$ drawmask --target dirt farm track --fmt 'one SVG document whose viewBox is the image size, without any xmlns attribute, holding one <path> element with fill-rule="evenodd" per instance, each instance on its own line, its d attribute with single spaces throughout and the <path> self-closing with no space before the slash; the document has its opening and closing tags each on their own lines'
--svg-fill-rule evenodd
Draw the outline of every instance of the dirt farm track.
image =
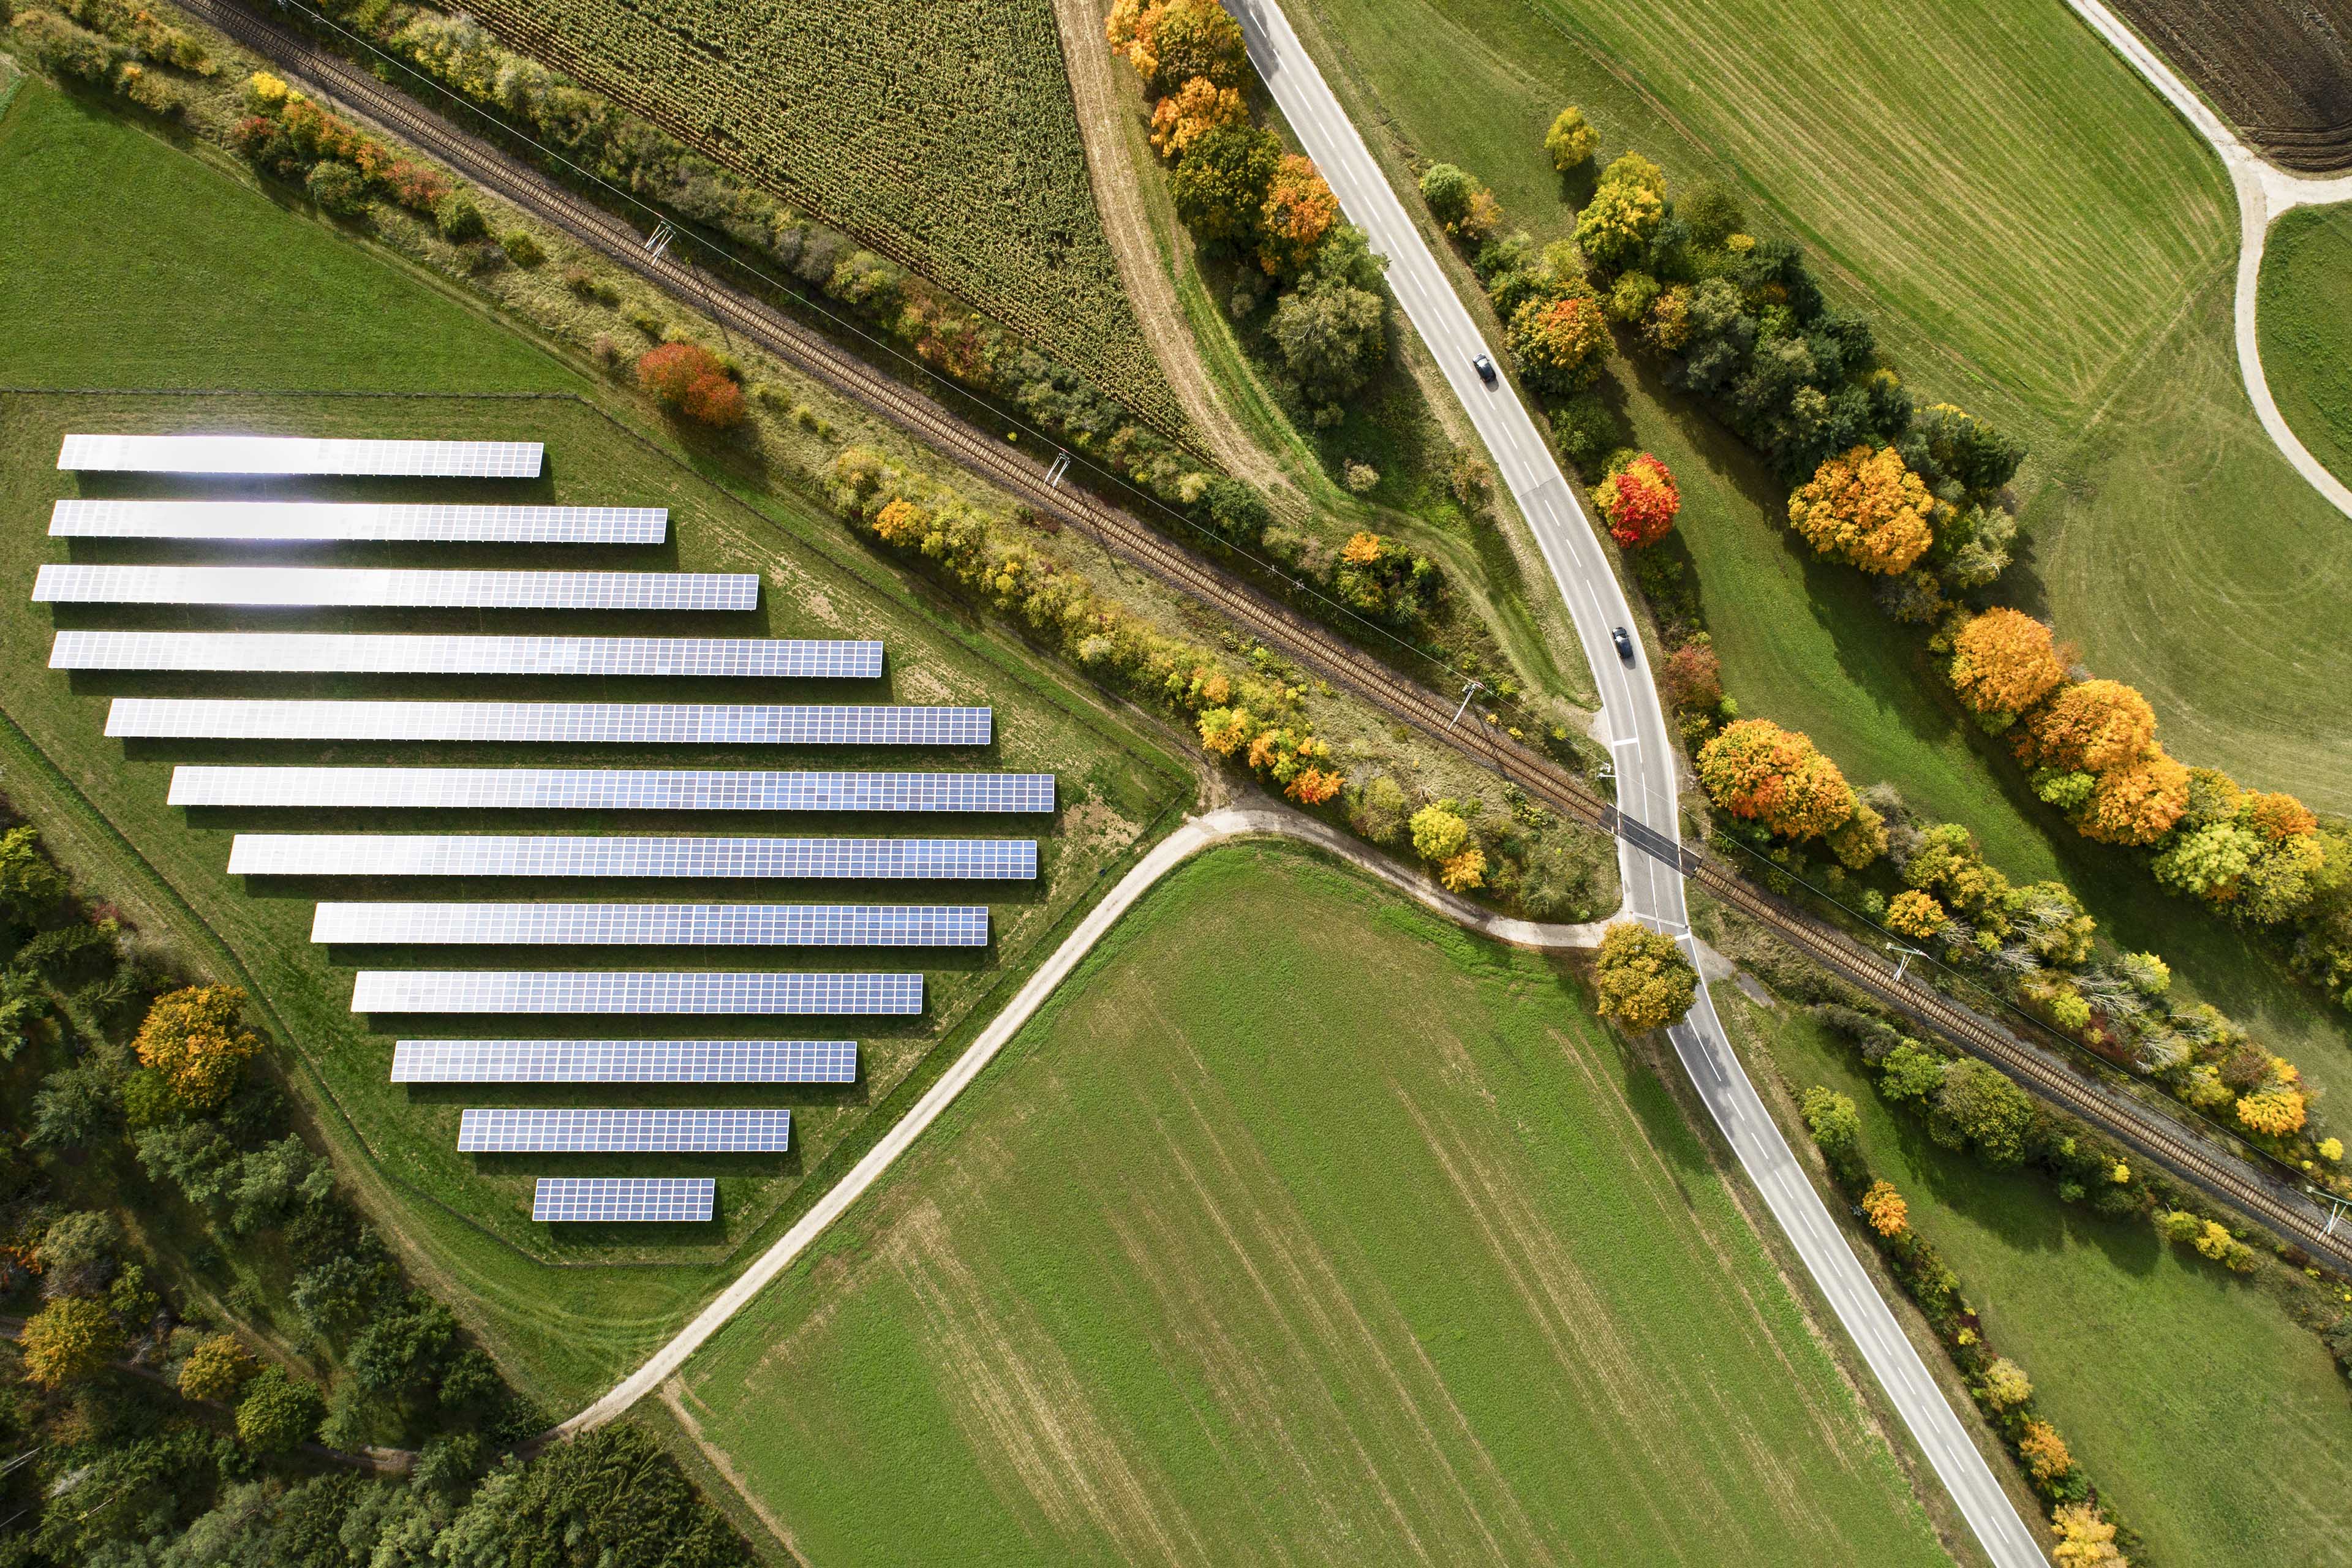
<svg viewBox="0 0 2352 1568">
<path fill-rule="evenodd" d="M 2169 60 L 2248 141 L 2283 167 L 2315 174 L 2352 168 L 2352 0 L 2108 0 L 2116 11 Z"/>
</svg>

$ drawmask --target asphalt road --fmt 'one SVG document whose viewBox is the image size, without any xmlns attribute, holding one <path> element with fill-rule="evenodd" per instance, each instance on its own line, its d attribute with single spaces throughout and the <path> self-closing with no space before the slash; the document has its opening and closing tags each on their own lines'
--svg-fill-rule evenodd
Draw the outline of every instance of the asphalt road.
<svg viewBox="0 0 2352 1568">
<path fill-rule="evenodd" d="M 1482 353 L 1496 358 L 1331 90 L 1274 0 L 1226 0 L 1244 26 L 1251 59 L 1288 123 L 1372 248 L 1389 259 L 1388 283 L 1468 414 L 1532 530 L 1569 610 L 1601 694 L 1604 733 L 1614 756 L 1621 811 L 1670 839 L 1678 838 L 1676 755 L 1640 637 L 1629 662 L 1614 650 L 1612 629 L 1636 626 L 1600 540 L 1508 381 L 1485 384 L 1472 363 Z M 1686 1072 L 1754 1184 L 1992 1561 L 2002 1568 L 2044 1566 L 2042 1550 L 1862 1268 L 1744 1072 L 1703 985 L 1688 1018 L 1669 1032 Z M 1690 943 L 1681 872 L 1619 839 L 1618 851 L 1629 911 Z"/>
</svg>

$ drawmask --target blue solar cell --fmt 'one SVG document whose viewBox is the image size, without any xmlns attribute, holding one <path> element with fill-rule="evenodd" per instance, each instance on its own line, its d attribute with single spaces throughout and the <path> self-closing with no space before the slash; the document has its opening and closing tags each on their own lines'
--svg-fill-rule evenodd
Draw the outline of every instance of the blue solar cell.
<svg viewBox="0 0 2352 1568">
<path fill-rule="evenodd" d="M 227 868 L 231 875 L 279 876 L 662 878 L 1027 880 L 1037 875 L 1036 844 L 1029 839 L 783 838 L 695 837 L 405 835 L 296 835 L 240 833 L 234 837 Z"/>
<path fill-rule="evenodd" d="M 388 902 L 368 903 L 321 901 L 316 908 L 311 941 L 321 943 L 628 946 L 803 946 L 980 947 L 988 944 L 988 910 L 983 906 Z"/>
<path fill-rule="evenodd" d="M 541 1178 L 535 1184 L 532 1219 L 551 1223 L 666 1223 L 705 1222 L 711 1217 L 715 1202 L 714 1178 Z"/>
<path fill-rule="evenodd" d="M 792 1112 L 782 1109 L 466 1109 L 461 1115 L 458 1152 L 479 1153 L 546 1152 L 780 1152 L 788 1150 Z"/>
<path fill-rule="evenodd" d="M 536 809 L 845 812 L 1050 813 L 1055 809 L 1055 775 L 982 773 L 811 773 L 766 771 L 184 765 L 173 770 L 169 803 L 192 806 L 389 807 L 424 809 Z"/>
<path fill-rule="evenodd" d="M 397 1041 L 390 1081 L 396 1083 L 773 1083 L 851 1084 L 857 1079 L 858 1045 L 855 1040 L 705 1039 L 580 1039 L 404 1040 Z"/>
<path fill-rule="evenodd" d="M 839 973 L 763 972 L 631 972 L 362 971 L 356 975 L 352 1013 L 903 1016 L 921 1013 L 925 977 L 919 972 Z"/>
</svg>

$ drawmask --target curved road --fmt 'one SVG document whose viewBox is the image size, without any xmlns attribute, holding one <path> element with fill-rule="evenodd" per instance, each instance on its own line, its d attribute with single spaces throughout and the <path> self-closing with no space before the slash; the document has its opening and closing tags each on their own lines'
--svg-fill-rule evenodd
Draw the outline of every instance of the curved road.
<svg viewBox="0 0 2352 1568">
<path fill-rule="evenodd" d="M 1389 261 L 1388 281 L 1486 445 L 1532 530 L 1570 612 L 1601 696 L 1604 731 L 1615 760 L 1620 810 L 1667 841 L 1679 840 L 1675 752 L 1639 638 L 1630 662 L 1615 654 L 1611 629 L 1636 625 L 1602 547 L 1535 425 L 1507 382 L 1487 386 L 1472 367 L 1475 355 L 1491 352 L 1420 232 L 1274 0 L 1226 0 L 1242 24 L 1253 65 L 1352 221 Z M 1669 1034 L 1691 1079 L 1772 1213 L 1993 1562 L 2002 1568 L 2042 1568 L 2046 1562 L 2036 1541 L 1851 1250 L 1737 1059 L 1703 983 L 1690 1016 Z M 1692 946 L 1680 871 L 1620 837 L 1619 857 L 1628 910 Z"/>
</svg>

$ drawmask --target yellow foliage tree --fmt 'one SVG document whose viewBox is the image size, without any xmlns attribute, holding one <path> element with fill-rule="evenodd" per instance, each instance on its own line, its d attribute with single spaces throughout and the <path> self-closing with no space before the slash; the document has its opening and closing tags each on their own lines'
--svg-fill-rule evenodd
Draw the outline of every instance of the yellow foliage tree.
<svg viewBox="0 0 2352 1568">
<path fill-rule="evenodd" d="M 2006 1357 L 1997 1357 L 1984 1369 L 1983 1390 L 1985 1401 L 1998 1410 L 2008 1410 L 2022 1405 L 2032 1396 L 2032 1385 L 2022 1369 Z"/>
<path fill-rule="evenodd" d="M 2128 1559 L 2113 1544 L 2117 1529 L 2103 1518 L 2095 1506 L 2086 1502 L 2058 1506 L 2052 1519 L 2060 1541 L 2052 1552 L 2054 1568 L 2128 1568 Z"/>
<path fill-rule="evenodd" d="M 2065 673 L 2054 651 L 2051 627 L 2014 609 L 1994 608 L 1971 619 L 1955 637 L 1950 677 L 1957 692 L 1970 708 L 1980 713 L 2021 713 L 2062 684 Z"/>
<path fill-rule="evenodd" d="M 26 1322 L 19 1337 L 25 1376 L 42 1387 L 56 1388 L 93 1376 L 121 1352 L 123 1342 L 121 1328 L 103 1304 L 87 1298 L 70 1297 L 57 1299 Z"/>
<path fill-rule="evenodd" d="M 1917 889 L 1908 889 L 1896 895 L 1887 905 L 1886 921 L 1887 927 L 1900 934 L 1922 941 L 1933 937 L 1947 925 L 1948 918 L 1943 908 L 1931 895 Z"/>
<path fill-rule="evenodd" d="M 1469 825 L 1452 808 L 1450 801 L 1427 805 L 1413 814 L 1408 826 L 1416 852 L 1423 858 L 1443 864 L 1462 853 L 1469 842 Z"/>
<path fill-rule="evenodd" d="M 175 1098 L 190 1110 L 206 1113 L 224 1104 L 235 1087 L 244 1062 L 261 1048 L 258 1036 L 238 1026 L 238 1015 L 248 997 L 241 988 L 225 985 L 188 987 L 162 995 L 152 1005 L 133 1043 L 141 1063 L 159 1072 Z"/>
<path fill-rule="evenodd" d="M 874 527 L 876 534 L 887 543 L 900 546 L 920 542 L 928 530 L 929 519 L 924 509 L 902 498 L 894 500 L 884 506 L 875 517 Z"/>
<path fill-rule="evenodd" d="M 1198 721 L 1198 731 L 1204 746 L 1218 756 L 1229 757 L 1255 734 L 1256 727 L 1246 709 L 1218 707 L 1202 711 Z"/>
<path fill-rule="evenodd" d="M 1458 893 L 1475 889 L 1483 885 L 1487 866 L 1486 858 L 1480 847 L 1473 844 L 1441 863 L 1438 872 L 1440 882 L 1448 889 Z"/>
<path fill-rule="evenodd" d="M 2241 1122 L 2253 1131 L 2280 1138 L 2302 1130 L 2307 1119 L 2305 1095 L 2294 1087 L 2267 1085 L 2237 1100 L 2235 1110 Z"/>
<path fill-rule="evenodd" d="M 1822 463 L 1811 479 L 1791 495 L 1789 504 L 1790 523 L 1821 553 L 1874 574 L 1891 575 L 1908 570 L 1933 543 L 1934 499 L 1893 447 L 1856 447 Z"/>
<path fill-rule="evenodd" d="M 1906 1202 L 1890 1183 L 1881 1179 L 1874 1183 L 1862 1198 L 1861 1205 L 1871 1226 L 1881 1236 L 1892 1238 L 1904 1235 L 1908 1229 Z"/>
<path fill-rule="evenodd" d="M 211 1336 L 200 1342 L 183 1363 L 179 1377 L 180 1391 L 192 1399 L 230 1402 L 257 1368 L 254 1357 L 233 1334 L 223 1333 Z"/>
<path fill-rule="evenodd" d="M 1236 88 L 1220 88 L 1202 76 L 1188 79 L 1175 93 L 1160 98 L 1154 109 L 1150 139 L 1155 149 L 1169 159 L 1178 159 L 1197 138 L 1220 126 L 1247 122 L 1246 104 Z"/>
<path fill-rule="evenodd" d="M 2071 1455 L 2060 1434 L 2047 1422 L 2037 1418 L 2027 1421 L 2019 1440 L 2020 1451 L 2035 1479 L 2046 1485 L 2062 1478 L 2074 1468 Z"/>
<path fill-rule="evenodd" d="M 1629 1030 L 1639 1032 L 1666 1026 L 1685 1016 L 1696 996 L 1696 973 L 1671 938 L 1630 921 L 1617 921 L 1606 929 L 1595 965 L 1598 1010 L 1602 1016 L 1616 1018 Z"/>
<path fill-rule="evenodd" d="M 1601 140 L 1579 107 L 1570 106 L 1560 111 L 1546 134 L 1545 145 L 1556 171 L 1565 173 L 1592 159 Z"/>
<path fill-rule="evenodd" d="M 1341 548 L 1340 559 L 1347 563 L 1363 565 L 1377 563 L 1382 557 L 1385 542 L 1381 536 L 1372 532 L 1360 531 L 1350 536 Z"/>
<path fill-rule="evenodd" d="M 2099 774 L 2088 802 L 2075 819 L 2078 828 L 2086 837 L 2106 843 L 2146 846 L 2163 837 L 2186 811 L 2189 798 L 2189 770 L 2158 749 L 2152 751 L 2138 762 Z"/>
<path fill-rule="evenodd" d="M 2043 765 L 2059 770 L 2100 773 L 2135 764 L 2155 750 L 2156 718 L 2148 703 L 2133 687 L 2109 679 L 2094 679 L 2067 687 L 2033 720 L 2032 733 L 2038 759 Z M 2182 789 L 2185 805 L 2187 780 L 2183 769 Z"/>
</svg>

